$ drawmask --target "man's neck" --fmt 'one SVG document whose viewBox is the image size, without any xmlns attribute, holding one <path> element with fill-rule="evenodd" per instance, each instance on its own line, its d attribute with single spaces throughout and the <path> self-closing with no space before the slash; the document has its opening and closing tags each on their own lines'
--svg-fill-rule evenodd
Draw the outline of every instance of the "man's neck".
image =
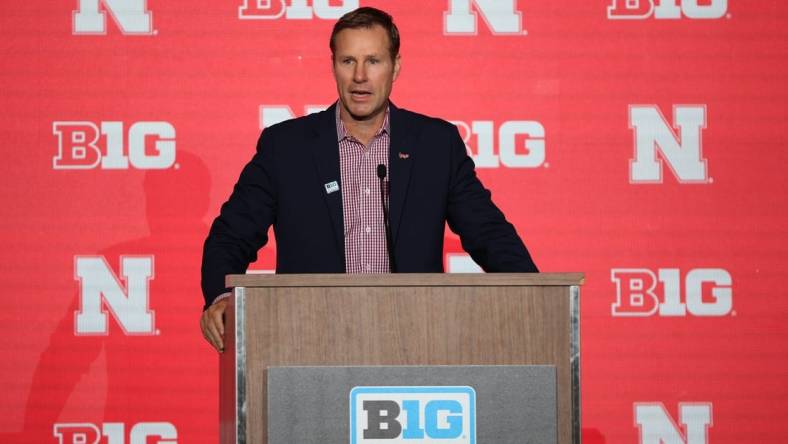
<svg viewBox="0 0 788 444">
<path fill-rule="evenodd" d="M 340 118 L 347 131 L 355 138 L 361 142 L 367 147 L 383 125 L 385 118 L 386 108 L 369 119 L 361 120 L 354 119 L 346 109 L 340 105 Z"/>
</svg>

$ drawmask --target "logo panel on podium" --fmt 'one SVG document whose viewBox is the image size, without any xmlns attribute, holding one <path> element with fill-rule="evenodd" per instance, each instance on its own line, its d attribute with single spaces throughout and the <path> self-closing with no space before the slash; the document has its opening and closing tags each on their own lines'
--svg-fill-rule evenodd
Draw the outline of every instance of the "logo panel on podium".
<svg viewBox="0 0 788 444">
<path fill-rule="evenodd" d="M 475 444 L 476 410 L 475 404 L 476 392 L 471 386 L 374 386 L 372 387 L 354 387 L 350 393 L 350 444 L 390 443 L 395 444 L 411 443 L 462 444 Z"/>
</svg>

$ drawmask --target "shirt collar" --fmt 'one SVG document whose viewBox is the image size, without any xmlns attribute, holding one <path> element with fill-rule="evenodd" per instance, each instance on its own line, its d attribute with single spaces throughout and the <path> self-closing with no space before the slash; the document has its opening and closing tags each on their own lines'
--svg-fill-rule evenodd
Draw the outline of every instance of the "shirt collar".
<svg viewBox="0 0 788 444">
<path fill-rule="evenodd" d="M 352 138 L 355 140 L 351 134 L 347 130 L 345 126 L 340 117 L 340 103 L 338 100 L 335 106 L 336 125 L 338 141 L 342 141 L 346 138 Z M 390 104 L 386 109 L 383 123 L 380 129 L 376 133 L 374 137 L 379 137 L 384 131 L 386 134 L 390 134 L 390 124 L 389 120 L 390 110 Z"/>
</svg>

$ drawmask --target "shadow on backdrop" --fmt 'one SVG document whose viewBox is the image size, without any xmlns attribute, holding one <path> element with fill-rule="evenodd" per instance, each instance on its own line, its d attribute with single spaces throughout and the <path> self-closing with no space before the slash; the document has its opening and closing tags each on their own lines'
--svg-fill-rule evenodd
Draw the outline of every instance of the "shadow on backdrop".
<svg viewBox="0 0 788 444">
<path fill-rule="evenodd" d="M 76 292 L 69 307 L 58 323 L 34 371 L 31 388 L 25 408 L 23 432 L 13 437 L 18 442 L 43 443 L 58 442 L 52 430 L 56 422 L 95 424 L 100 429 L 102 423 L 115 422 L 125 423 L 125 441 L 132 426 L 141 422 L 167 422 L 176 426 L 178 442 L 209 442 L 218 435 L 217 379 L 215 357 L 201 336 L 198 319 L 201 312 L 200 263 L 202 244 L 208 229 L 202 220 L 208 209 L 211 184 L 209 170 L 201 159 L 185 151 L 178 151 L 177 168 L 146 171 L 143 183 L 145 203 L 145 218 L 150 235 L 109 246 L 99 251 L 76 251 L 78 255 L 102 255 L 124 287 L 120 270 L 120 255 L 153 256 L 154 277 L 149 282 L 148 304 L 154 315 L 154 331 L 152 335 L 126 335 L 102 299 L 102 310 L 107 312 L 108 334 L 96 336 L 79 336 L 75 334 L 75 314 L 80 306 L 80 293 Z M 103 350 L 106 363 L 106 400 L 95 399 L 96 405 L 104 404 L 103 417 L 83 417 L 80 407 L 63 411 L 70 396 L 81 380 L 91 369 Z M 119 220 L 119 224 L 134 223 Z"/>
</svg>

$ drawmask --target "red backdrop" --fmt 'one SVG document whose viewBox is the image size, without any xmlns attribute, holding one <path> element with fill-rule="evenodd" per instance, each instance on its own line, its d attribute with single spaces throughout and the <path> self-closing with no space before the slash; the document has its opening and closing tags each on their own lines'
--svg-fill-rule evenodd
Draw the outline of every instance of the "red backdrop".
<svg viewBox="0 0 788 444">
<path fill-rule="evenodd" d="M 780 292 L 788 257 L 786 194 L 787 5 L 781 0 L 589 0 L 361 1 L 391 11 L 402 33 L 402 71 L 391 96 L 396 105 L 456 122 L 494 199 L 518 229 L 542 271 L 584 271 L 587 278 L 582 291 L 582 406 L 585 442 L 632 443 L 780 442 L 788 432 L 784 412 L 788 407 L 788 301 Z M 336 17 L 360 1 L 253 0 L 170 2 L 158 0 L 48 1 L 9 2 L 0 17 L 2 185 L 0 276 L 9 305 L 0 315 L 6 336 L 0 347 L 0 374 L 6 388 L 0 407 L 1 442 L 66 443 L 141 443 L 207 443 L 217 441 L 217 358 L 199 334 L 199 260 L 208 226 L 253 151 L 260 127 L 336 100 L 327 41 Z M 468 270 L 457 239 L 447 231 L 447 265 L 453 271 Z M 274 244 L 264 249 L 255 269 L 274 268 Z"/>
</svg>

